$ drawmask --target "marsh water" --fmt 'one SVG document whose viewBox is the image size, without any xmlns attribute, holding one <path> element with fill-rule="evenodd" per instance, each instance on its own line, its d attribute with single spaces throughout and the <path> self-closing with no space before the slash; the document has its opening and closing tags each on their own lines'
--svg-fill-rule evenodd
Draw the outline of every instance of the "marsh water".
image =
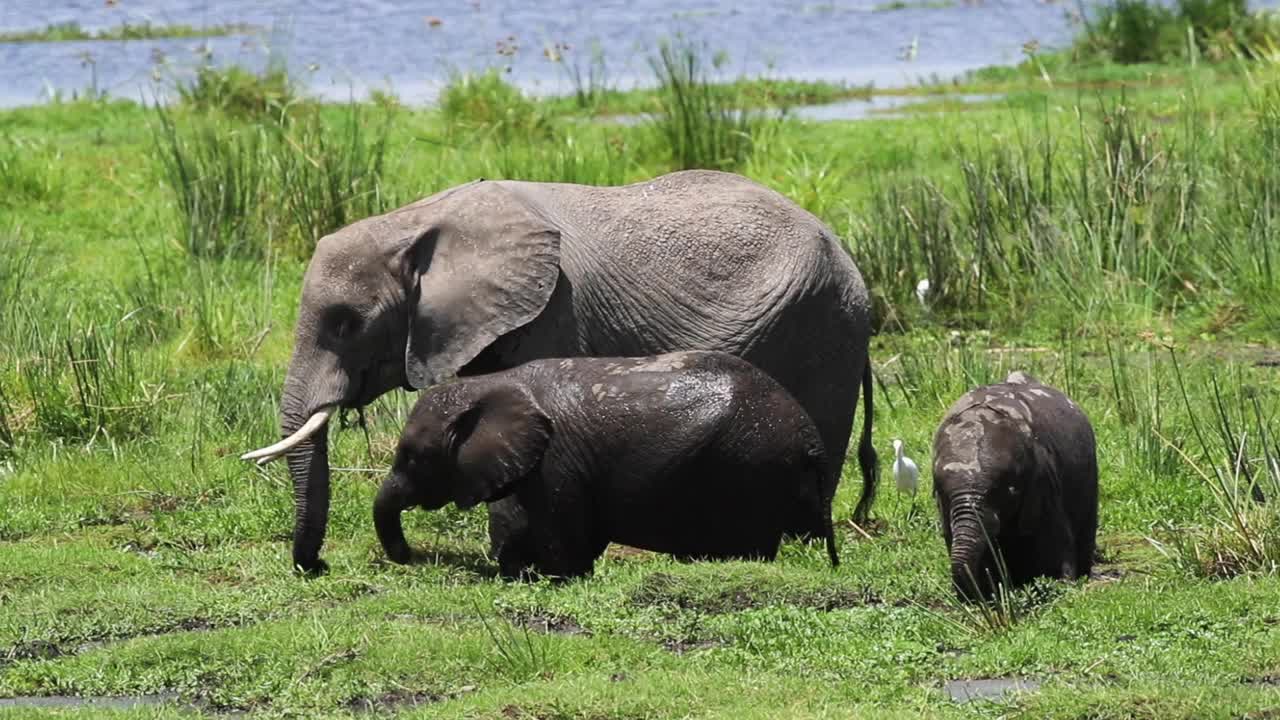
<svg viewBox="0 0 1280 720">
<path fill-rule="evenodd" d="M 188 75 L 201 61 L 263 68 L 269 61 L 282 62 L 315 95 L 331 99 L 364 98 L 371 89 L 393 90 L 404 103 L 430 103 L 452 70 L 508 68 L 511 81 L 536 94 L 570 92 L 569 69 L 575 65 L 585 73 L 594 51 L 603 57 L 607 82 L 623 89 L 650 82 L 649 58 L 660 39 L 680 34 L 720 54 L 722 77 L 747 74 L 889 86 L 909 85 L 924 79 L 951 77 L 978 66 L 1019 62 L 1028 41 L 1047 48 L 1067 42 L 1079 29 L 1080 0 L 734 0 L 730 2 L 659 0 L 450 0 L 444 3 L 385 0 L 0 0 L 0 32 L 38 30 L 57 23 L 76 22 L 87 32 L 121 26 L 122 22 L 203 26 L 244 22 L 257 30 L 225 37 L 152 40 L 0 43 L 0 106 L 24 105 L 96 89 L 118 97 L 151 100 L 160 84 Z"/>
</svg>

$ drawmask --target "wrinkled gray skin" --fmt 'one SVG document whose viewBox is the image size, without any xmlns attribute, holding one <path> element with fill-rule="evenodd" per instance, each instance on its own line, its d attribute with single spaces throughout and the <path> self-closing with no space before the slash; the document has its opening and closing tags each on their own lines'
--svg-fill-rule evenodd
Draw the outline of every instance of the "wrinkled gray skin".
<svg viewBox="0 0 1280 720">
<path fill-rule="evenodd" d="M 400 512 L 416 505 L 432 511 L 454 501 L 460 509 L 505 498 L 524 520 L 519 527 L 499 523 L 491 536 L 502 576 L 513 580 L 527 572 L 567 579 L 589 574 L 610 541 L 685 558 L 774 560 L 785 527 L 800 527 L 826 540 L 831 565 L 838 565 L 829 502 L 821 499 L 826 463 L 818 431 L 801 406 L 772 378 L 732 354 L 694 351 L 637 358 L 540 359 L 509 370 L 443 384 L 422 392 L 403 433 L 393 467 L 374 502 L 374 521 L 380 541 L 392 561 L 407 563 L 412 556 L 402 530 Z"/>
<path fill-rule="evenodd" d="M 1098 504 L 1098 474 L 1095 439 L 1091 424 L 1079 407 L 1062 393 L 1017 370 L 1000 383 L 979 387 L 962 396 L 947 412 L 933 439 L 933 481 L 943 532 L 950 555 L 952 582 L 962 599 L 990 598 L 1000 575 L 987 539 L 993 538 L 1002 552 L 1011 587 L 1021 586 L 1038 576 L 1069 579 L 1090 575 L 1094 555 Z"/>
<path fill-rule="evenodd" d="M 782 195 L 738 175 L 711 171 L 682 171 L 627 186 L 605 187 L 510 181 L 478 181 L 452 188 L 394 211 L 354 223 L 320 240 L 305 275 L 293 353 L 282 393 L 282 433 L 289 437 L 318 409 L 360 407 L 393 388 L 420 389 L 450 378 L 509 368 L 536 358 L 580 356 L 637 356 L 687 349 L 721 350 L 741 356 L 773 376 L 794 395 L 816 423 L 831 459 L 823 493 L 833 496 L 847 448 L 861 381 L 866 397 L 858 455 L 864 489 L 854 518 L 864 518 L 874 495 L 876 458 L 871 441 L 872 402 L 868 345 L 870 332 L 868 292 L 851 258 L 826 226 Z M 295 490 L 294 564 L 309 573 L 326 569 L 320 556 L 331 490 L 325 426 L 286 455 Z"/>
</svg>

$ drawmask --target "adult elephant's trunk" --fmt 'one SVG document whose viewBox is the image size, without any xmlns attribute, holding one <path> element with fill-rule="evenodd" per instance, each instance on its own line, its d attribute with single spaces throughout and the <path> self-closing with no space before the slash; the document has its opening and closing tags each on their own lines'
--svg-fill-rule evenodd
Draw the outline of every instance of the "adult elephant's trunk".
<svg viewBox="0 0 1280 720">
<path fill-rule="evenodd" d="M 982 525 L 980 512 L 976 501 L 968 498 L 957 498 L 953 503 L 951 509 L 951 526 L 952 542 L 950 556 L 952 581 L 957 591 L 966 598 L 974 599 L 983 596 L 981 589 L 986 581 L 984 567 L 987 544 Z"/>
<path fill-rule="evenodd" d="M 328 417 L 333 411 L 332 407 L 326 407 L 309 416 L 301 401 L 288 399 L 298 396 L 289 391 L 288 385 L 298 381 L 291 377 L 284 390 L 284 408 L 280 414 L 280 428 L 286 437 L 293 437 L 301 429 L 312 429 L 299 443 L 288 450 L 289 476 L 293 478 L 293 564 L 307 573 L 322 573 L 326 569 L 325 562 L 320 559 L 320 547 L 324 542 L 325 530 L 329 523 L 329 428 Z"/>
<path fill-rule="evenodd" d="M 376 533 L 383 548 L 392 561 L 402 564 L 408 563 L 411 557 L 411 552 L 404 535 L 401 520 L 401 512 L 414 503 L 412 490 L 405 476 L 394 472 L 386 478 L 374 502 L 374 521 Z"/>
<path fill-rule="evenodd" d="M 287 461 L 293 483 L 295 504 L 295 525 L 293 535 L 293 563 L 305 572 L 323 572 L 327 566 L 318 556 L 326 531 L 330 500 L 330 473 L 327 448 L 327 420 L 306 439 L 289 451 Z M 282 420 L 282 431 L 290 436 L 303 425 L 297 416 L 285 414 Z"/>
<path fill-rule="evenodd" d="M 337 407 L 335 403 L 315 406 L 313 388 L 291 368 L 283 393 L 281 416 L 282 441 L 245 454 L 241 458 L 264 464 L 282 456 L 286 456 L 293 484 L 295 504 L 295 526 L 293 536 L 293 560 L 296 567 L 308 573 L 323 572 L 328 568 L 318 556 L 326 530 L 330 498 L 330 483 L 327 444 L 328 421 Z"/>
</svg>

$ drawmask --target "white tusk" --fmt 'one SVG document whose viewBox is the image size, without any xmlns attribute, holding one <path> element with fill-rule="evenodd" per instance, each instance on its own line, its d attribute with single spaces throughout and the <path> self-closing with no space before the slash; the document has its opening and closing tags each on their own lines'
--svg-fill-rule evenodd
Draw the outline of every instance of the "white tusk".
<svg viewBox="0 0 1280 720">
<path fill-rule="evenodd" d="M 272 445 L 243 454 L 239 459 L 246 460 L 258 459 L 258 465 L 263 465 L 283 455 L 289 450 L 306 440 L 326 423 L 334 411 L 334 407 L 330 406 L 321 409 L 311 416 L 306 423 L 290 436 Z"/>
</svg>

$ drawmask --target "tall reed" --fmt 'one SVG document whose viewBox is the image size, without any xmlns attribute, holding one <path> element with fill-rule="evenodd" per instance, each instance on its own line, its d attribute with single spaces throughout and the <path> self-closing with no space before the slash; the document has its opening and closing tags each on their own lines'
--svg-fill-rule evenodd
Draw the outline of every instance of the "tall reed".
<svg viewBox="0 0 1280 720">
<path fill-rule="evenodd" d="M 318 109 L 297 110 L 298 116 L 286 123 L 253 124 L 216 117 L 194 117 L 157 106 L 153 140 L 165 181 L 178 204 L 184 247 L 193 258 L 262 258 L 269 250 L 269 240 L 284 230 L 299 254 L 307 256 L 320 237 L 351 222 L 387 209 L 390 202 L 382 182 L 390 127 L 390 113 L 370 123 L 356 103 L 349 104 L 340 118 Z"/>
<path fill-rule="evenodd" d="M 387 210 L 389 201 L 382 183 L 392 113 L 386 110 L 380 119 L 369 122 L 358 105 L 351 103 L 347 107 L 342 118 L 335 121 L 318 112 L 307 114 L 287 128 L 282 128 L 270 149 L 277 167 L 272 192 L 279 197 L 287 211 L 295 238 L 301 241 L 305 257 L 321 237 L 354 221 Z"/>
<path fill-rule="evenodd" d="M 1266 241 L 1274 223 L 1279 171 L 1255 158 L 1268 156 L 1280 136 L 1280 91 L 1273 82 L 1252 96 L 1258 119 L 1250 125 L 1206 126 L 1195 91 L 1186 96 L 1182 125 L 1171 133 L 1138 116 L 1122 97 L 1080 108 L 1075 142 L 1046 128 L 1033 134 L 1020 129 L 1012 140 L 995 146 L 955 142 L 952 172 L 935 177 L 891 178 L 879 184 L 861 211 L 850 209 L 843 224 L 835 222 L 885 312 L 911 313 L 917 280 L 930 279 L 930 309 L 975 320 L 992 316 L 1013 325 L 1033 317 L 1072 323 L 1114 319 L 1113 313 L 1140 307 L 1155 314 L 1174 311 L 1210 293 L 1259 300 L 1251 305 L 1254 315 L 1276 314 L 1263 299 L 1271 296 L 1278 280 L 1274 248 Z"/>
<path fill-rule="evenodd" d="M 1224 372 L 1212 372 L 1203 395 L 1190 391 L 1175 352 L 1170 351 L 1178 387 L 1199 452 L 1199 458 L 1162 437 L 1210 493 L 1209 525 L 1195 528 L 1177 528 L 1165 523 L 1169 542 L 1151 541 L 1180 566 L 1194 574 L 1212 577 L 1229 577 L 1245 573 L 1280 573 L 1280 429 L 1274 395 L 1247 380 L 1239 366 L 1223 368 Z"/>
<path fill-rule="evenodd" d="M 168 185 L 178 205 L 184 248 L 195 257 L 255 256 L 261 250 L 253 240 L 258 226 L 260 197 L 267 175 L 263 130 L 256 126 L 238 126 L 213 118 L 192 119 L 181 130 L 172 111 L 157 103 L 154 111 L 159 124 L 153 128 L 154 147 Z"/>
<path fill-rule="evenodd" d="M 741 96 L 713 83 L 705 60 L 706 50 L 682 39 L 661 42 L 657 55 L 650 57 L 649 63 L 658 85 L 658 113 L 652 121 L 653 128 L 664 141 L 677 168 L 731 170 L 737 168 L 751 156 L 756 136 L 765 126 L 765 116 L 761 111 L 744 107 Z"/>
</svg>

